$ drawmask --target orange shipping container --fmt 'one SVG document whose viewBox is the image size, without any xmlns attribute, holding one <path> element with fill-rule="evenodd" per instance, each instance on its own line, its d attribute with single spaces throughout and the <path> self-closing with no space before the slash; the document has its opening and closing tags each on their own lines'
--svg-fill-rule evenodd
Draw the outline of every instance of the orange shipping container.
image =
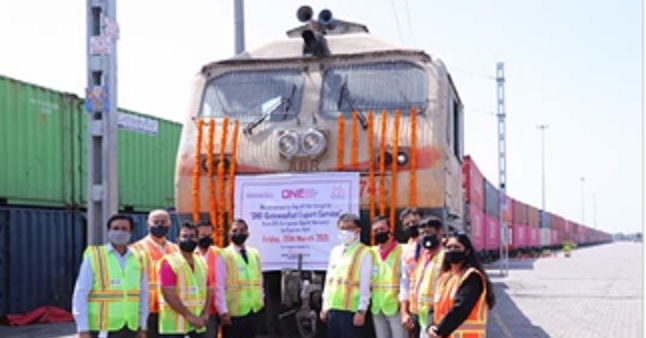
<svg viewBox="0 0 646 338">
<path fill-rule="evenodd" d="M 528 225 L 532 227 L 539 227 L 540 223 L 539 209 L 536 208 L 530 205 L 528 205 Z"/>
</svg>

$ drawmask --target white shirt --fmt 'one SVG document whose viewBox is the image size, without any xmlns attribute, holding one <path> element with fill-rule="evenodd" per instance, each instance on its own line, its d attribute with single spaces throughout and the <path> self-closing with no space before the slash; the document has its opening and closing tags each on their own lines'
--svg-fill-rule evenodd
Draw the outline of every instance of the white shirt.
<svg viewBox="0 0 646 338">
<path fill-rule="evenodd" d="M 359 311 L 367 311 L 370 302 L 371 294 L 371 284 L 373 273 L 373 268 L 372 255 L 368 254 L 365 254 L 362 259 L 360 265 L 359 303 L 358 308 Z M 332 270 L 333 262 L 337 262 L 341 259 L 347 248 L 355 244 L 358 240 L 347 245 L 343 244 L 338 245 L 333 248 L 330 254 L 327 272 Z M 323 310 L 327 311 L 329 310 L 325 300 L 327 289 L 325 286 L 323 292 L 323 301 L 322 306 Z M 331 278 L 329 273 L 326 278 Z M 327 286 L 327 279 L 326 284 Z"/>
<path fill-rule="evenodd" d="M 208 266 L 208 270 L 210 274 L 215 274 L 215 289 L 213 293 L 213 305 L 214 303 L 218 314 L 228 313 L 226 302 L 226 286 L 227 274 L 226 265 L 221 253 L 215 257 L 215 267 Z M 205 252 L 204 255 L 201 251 L 197 251 L 203 259 L 205 263 L 208 263 L 206 259 L 207 257 Z"/>
<path fill-rule="evenodd" d="M 94 278 L 89 258 L 85 257 L 82 262 L 73 295 L 72 302 L 72 311 L 77 327 L 77 332 L 85 332 L 89 331 L 88 322 L 88 313 L 87 309 L 88 303 L 88 297 L 93 286 Z M 139 313 L 140 327 L 142 330 L 146 330 L 147 320 L 149 312 L 148 295 L 148 277 L 146 269 L 143 269 L 140 287 Z M 133 253 L 128 248 L 123 256 L 116 251 L 110 242 L 108 245 L 108 254 L 114 253 L 122 269 L 125 267 L 127 257 Z"/>
</svg>

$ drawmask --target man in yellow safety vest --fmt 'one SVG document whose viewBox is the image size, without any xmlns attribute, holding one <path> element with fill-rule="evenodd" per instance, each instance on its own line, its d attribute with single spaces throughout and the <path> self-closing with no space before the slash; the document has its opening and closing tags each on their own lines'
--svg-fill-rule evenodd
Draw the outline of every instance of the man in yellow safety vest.
<svg viewBox="0 0 646 338">
<path fill-rule="evenodd" d="M 140 253 L 127 249 L 135 224 L 134 220 L 130 216 L 117 214 L 111 217 L 107 223 L 107 231 L 108 244 L 100 246 L 89 246 L 85 251 L 74 291 L 72 303 L 72 310 L 79 334 L 79 338 L 110 338 L 114 337 L 125 338 L 145 338 L 146 334 L 148 310 L 148 284 L 145 259 Z"/>
<path fill-rule="evenodd" d="M 373 247 L 375 260 L 374 265 L 378 270 L 377 275 L 373 277 L 372 290 L 372 301 L 371 310 L 373 317 L 373 322 L 377 338 L 407 338 L 407 332 L 401 321 L 400 307 L 399 303 L 401 299 L 400 290 L 400 280 L 402 267 L 401 260 L 403 246 L 398 243 L 391 232 L 387 216 L 378 216 L 371 223 L 373 235 L 376 246 Z"/>
<path fill-rule="evenodd" d="M 226 267 L 221 249 L 213 244 L 213 225 L 209 222 L 200 222 L 197 227 L 198 231 L 198 246 L 196 253 L 203 258 L 207 266 L 209 284 L 213 286 L 212 292 L 215 296 L 209 311 L 210 315 L 207 325 L 206 338 L 216 338 L 218 327 L 218 315 L 221 317 L 224 324 L 230 324 L 226 307 L 225 286 L 226 288 Z"/>
<path fill-rule="evenodd" d="M 329 258 L 329 263 L 322 298 L 323 303 L 320 315 L 322 321 L 327 322 L 328 330 L 328 338 L 365 337 L 364 329 L 365 319 L 371 296 L 371 283 L 373 275 L 373 251 L 367 246 L 360 242 L 360 236 L 361 228 L 358 217 L 352 214 L 343 214 L 338 218 L 339 238 L 342 243 L 332 249 Z"/>
<path fill-rule="evenodd" d="M 149 338 L 157 338 L 159 334 L 158 332 L 159 322 L 158 316 L 159 312 L 159 290 L 157 270 L 159 262 L 164 255 L 180 251 L 175 244 L 166 238 L 171 226 L 171 222 L 170 215 L 164 210 L 152 210 L 148 217 L 147 224 L 149 235 L 132 244 L 131 248 L 143 253 L 147 259 L 149 286 L 149 313 L 147 326 L 149 330 L 148 335 Z"/>
<path fill-rule="evenodd" d="M 198 231 L 196 227 L 189 223 L 183 223 L 180 229 L 178 239 L 179 252 L 168 254 L 163 257 L 158 268 L 160 290 L 159 332 L 161 337 L 178 338 L 188 337 L 193 338 L 202 338 L 209 318 L 209 311 L 213 295 L 209 287 L 213 287 L 207 281 L 207 266 L 201 257 L 194 252 L 197 246 Z"/>
<path fill-rule="evenodd" d="M 255 331 L 257 314 L 264 306 L 264 295 L 261 262 L 259 253 L 256 249 L 249 247 L 245 244 L 249 236 L 249 228 L 245 220 L 236 218 L 230 226 L 229 237 L 230 244 L 223 250 L 226 268 L 226 308 L 221 311 L 225 312 L 220 315 L 222 322 L 222 332 L 223 338 L 253 338 L 257 336 Z"/>
</svg>

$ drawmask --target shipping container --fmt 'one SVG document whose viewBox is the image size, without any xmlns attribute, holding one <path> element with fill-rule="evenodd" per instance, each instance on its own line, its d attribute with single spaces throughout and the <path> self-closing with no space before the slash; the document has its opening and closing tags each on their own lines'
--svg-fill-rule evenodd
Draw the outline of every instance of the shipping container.
<svg viewBox="0 0 646 338">
<path fill-rule="evenodd" d="M 517 224 L 513 224 L 513 244 L 515 249 L 522 249 L 528 247 L 527 242 L 528 244 L 527 237 L 527 228 L 529 228 L 525 225 Z"/>
<path fill-rule="evenodd" d="M 472 244 L 477 251 L 484 250 L 486 247 L 485 238 L 485 217 L 483 212 L 480 207 L 473 205 L 469 205 L 470 232 Z"/>
<path fill-rule="evenodd" d="M 564 220 L 564 228 L 563 235 L 561 238 L 562 241 L 569 240 L 571 239 L 571 233 L 572 223 L 568 220 Z"/>
<path fill-rule="evenodd" d="M 539 232 L 540 236 L 540 247 L 547 247 L 551 246 L 551 229 L 549 228 L 540 228 Z"/>
<path fill-rule="evenodd" d="M 471 157 L 467 155 L 465 156 L 462 168 L 463 180 L 463 191 L 464 201 L 470 204 L 478 206 L 482 209 L 484 206 L 484 178 L 481 172 Z"/>
<path fill-rule="evenodd" d="M 528 226 L 527 230 L 528 230 L 529 235 L 529 239 L 528 246 L 534 248 L 540 247 L 540 238 L 539 229 L 538 227 Z"/>
<path fill-rule="evenodd" d="M 495 217 L 489 215 L 485 215 L 486 225 L 487 225 L 486 232 L 486 241 L 485 245 L 487 250 L 498 250 L 500 247 L 500 231 L 499 220 Z"/>
<path fill-rule="evenodd" d="M 517 200 L 514 200 L 513 205 L 514 203 L 513 210 L 513 223 L 517 224 L 526 225 L 528 224 L 528 208 L 527 204 Z"/>
<path fill-rule="evenodd" d="M 540 214 L 539 227 L 542 228 L 546 228 L 551 229 L 552 227 L 552 218 L 553 220 L 552 214 L 546 211 L 540 210 L 539 211 L 539 216 Z"/>
<path fill-rule="evenodd" d="M 557 230 L 551 229 L 551 245 L 554 246 L 560 246 L 562 243 L 562 241 Z"/>
<path fill-rule="evenodd" d="M 13 205 L 57 207 L 70 207 L 85 206 L 87 198 L 87 126 L 88 116 L 84 109 L 84 101 L 72 94 L 63 93 L 0 76 L 0 131 L 6 141 L 0 143 L 0 156 L 4 163 L 10 163 L 0 173 L 0 201 Z M 119 199 L 120 209 L 146 211 L 155 208 L 164 208 L 174 205 L 174 170 L 181 129 L 181 124 L 139 114 L 120 109 L 118 140 Z"/>
<path fill-rule="evenodd" d="M 565 225 L 565 219 L 559 215 L 553 214 L 551 216 L 552 219 L 551 222 L 552 227 L 550 228 L 558 230 L 561 235 L 564 233 Z"/>
<path fill-rule="evenodd" d="M 86 232 L 84 224 L 78 214 L 70 210 L 1 207 L 0 212 L 0 249 L 1 254 L 0 288 L 0 314 L 20 314 L 42 306 L 50 305 L 70 310 L 73 290 L 86 240 Z"/>
<path fill-rule="evenodd" d="M 539 227 L 540 223 L 540 214 L 539 209 L 536 208 L 530 205 L 528 205 L 528 224 L 532 227 Z"/>
<path fill-rule="evenodd" d="M 497 188 L 491 183 L 485 179 L 485 204 L 484 209 L 486 214 L 490 216 L 499 217 L 500 212 L 499 201 L 499 192 Z"/>
</svg>

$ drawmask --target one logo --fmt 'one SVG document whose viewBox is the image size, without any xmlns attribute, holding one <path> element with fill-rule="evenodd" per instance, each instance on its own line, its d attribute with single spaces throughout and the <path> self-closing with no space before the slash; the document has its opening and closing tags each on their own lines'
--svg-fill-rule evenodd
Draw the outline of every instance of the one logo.
<svg viewBox="0 0 646 338">
<path fill-rule="evenodd" d="M 331 197 L 331 198 L 336 199 L 340 199 L 345 198 L 345 190 L 343 186 L 336 186 L 332 188 Z"/>
<path fill-rule="evenodd" d="M 318 194 L 316 190 L 312 189 L 298 188 L 300 189 L 283 189 L 281 193 L 282 200 L 283 199 L 295 199 L 293 198 L 300 199 L 313 198 L 317 196 L 317 194 Z"/>
</svg>

